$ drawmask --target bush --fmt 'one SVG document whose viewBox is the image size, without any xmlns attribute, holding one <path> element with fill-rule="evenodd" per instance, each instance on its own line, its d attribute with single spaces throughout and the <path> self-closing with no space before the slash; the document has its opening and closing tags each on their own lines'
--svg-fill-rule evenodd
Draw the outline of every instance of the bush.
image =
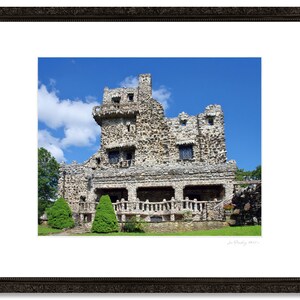
<svg viewBox="0 0 300 300">
<path fill-rule="evenodd" d="M 101 233 L 119 232 L 119 227 L 118 223 L 113 206 L 110 199 L 109 195 L 103 195 L 100 199 L 99 203 L 96 210 L 95 218 L 92 225 L 92 232 Z"/>
<path fill-rule="evenodd" d="M 186 210 L 182 212 L 183 220 L 186 221 L 191 221 L 193 220 L 192 215 L 192 211 L 190 210 Z"/>
<path fill-rule="evenodd" d="M 234 207 L 232 203 L 228 203 L 230 204 L 225 204 L 223 208 L 225 209 L 223 210 L 227 210 L 231 211 Z"/>
<path fill-rule="evenodd" d="M 143 229 L 144 222 L 142 221 L 140 221 L 134 216 L 127 221 L 125 223 L 123 227 L 123 231 L 126 232 L 144 232 L 144 227 Z"/>
<path fill-rule="evenodd" d="M 63 198 L 59 198 L 54 204 L 52 207 L 47 210 L 48 224 L 50 226 L 53 228 L 60 229 L 69 228 L 74 227 L 74 221 L 72 217 L 72 213 L 70 208 L 68 204 Z"/>
</svg>

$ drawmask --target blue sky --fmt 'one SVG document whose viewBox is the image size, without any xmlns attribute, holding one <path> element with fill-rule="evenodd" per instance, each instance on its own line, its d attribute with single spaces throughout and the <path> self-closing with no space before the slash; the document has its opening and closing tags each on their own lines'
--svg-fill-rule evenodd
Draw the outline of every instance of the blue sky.
<svg viewBox="0 0 300 300">
<path fill-rule="evenodd" d="M 59 161 L 63 160 L 70 164 L 73 160 L 81 162 L 86 160 L 100 148 L 100 128 L 94 121 L 91 114 L 93 106 L 101 104 L 104 87 L 114 88 L 122 86 L 135 86 L 138 74 L 147 73 L 152 73 L 153 97 L 164 105 L 166 117 L 176 117 L 182 110 L 192 116 L 203 112 L 206 106 L 210 104 L 220 104 L 224 112 L 225 122 L 225 134 L 227 149 L 227 158 L 236 160 L 238 167 L 249 171 L 261 164 L 261 58 L 256 58 L 39 58 L 38 65 L 38 133 L 39 145 L 49 150 Z"/>
</svg>

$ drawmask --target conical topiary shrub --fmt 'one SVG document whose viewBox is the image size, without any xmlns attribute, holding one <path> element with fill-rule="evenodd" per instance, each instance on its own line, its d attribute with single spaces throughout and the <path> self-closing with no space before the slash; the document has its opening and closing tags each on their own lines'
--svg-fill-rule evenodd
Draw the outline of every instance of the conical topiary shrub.
<svg viewBox="0 0 300 300">
<path fill-rule="evenodd" d="M 54 228 L 61 229 L 74 227 L 74 221 L 72 217 L 72 213 L 70 208 L 68 204 L 63 198 L 59 198 L 54 204 L 52 207 L 47 210 L 48 224 L 50 226 Z"/>
<path fill-rule="evenodd" d="M 110 199 L 109 195 L 103 195 L 100 199 L 99 203 L 96 210 L 95 218 L 92 225 L 92 232 L 101 233 L 119 232 L 119 227 L 118 223 L 113 206 Z"/>
</svg>

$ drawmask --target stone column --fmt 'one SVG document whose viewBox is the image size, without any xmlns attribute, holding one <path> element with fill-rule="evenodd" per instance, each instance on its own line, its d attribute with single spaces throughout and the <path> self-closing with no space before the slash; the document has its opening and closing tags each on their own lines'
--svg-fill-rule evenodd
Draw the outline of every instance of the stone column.
<svg viewBox="0 0 300 300">
<path fill-rule="evenodd" d="M 234 188 L 233 183 L 231 182 L 229 182 L 223 185 L 225 190 L 225 194 L 223 200 L 224 198 L 224 203 L 228 203 L 231 202 L 233 196 Z"/>
<path fill-rule="evenodd" d="M 135 186 L 129 185 L 131 186 L 127 186 L 128 196 L 128 201 L 131 202 L 135 202 L 137 198 L 137 191 L 136 186 Z"/>
<path fill-rule="evenodd" d="M 184 185 L 181 183 L 177 183 L 173 185 L 173 187 L 175 191 L 175 200 L 178 201 L 182 201 L 183 199 L 183 193 Z"/>
</svg>

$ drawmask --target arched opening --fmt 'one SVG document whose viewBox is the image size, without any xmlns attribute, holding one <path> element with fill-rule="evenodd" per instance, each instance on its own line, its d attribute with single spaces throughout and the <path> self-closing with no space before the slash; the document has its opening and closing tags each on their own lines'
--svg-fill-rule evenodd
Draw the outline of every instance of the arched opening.
<svg viewBox="0 0 300 300">
<path fill-rule="evenodd" d="M 141 187 L 137 189 L 137 197 L 140 201 L 144 201 L 148 200 L 151 202 L 159 202 L 164 200 L 162 199 L 170 200 L 175 194 L 173 187 Z"/>
<path fill-rule="evenodd" d="M 126 201 L 128 201 L 128 192 L 126 188 L 98 188 L 94 190 L 97 196 L 97 201 L 99 201 L 102 195 L 109 195 L 112 203 L 114 203 L 118 200 L 121 200 L 122 198 Z"/>
<path fill-rule="evenodd" d="M 220 200 L 224 197 L 225 191 L 224 187 L 221 185 L 196 185 L 194 186 L 187 186 L 185 187 L 183 192 L 184 194 L 184 198 L 188 197 L 190 199 L 196 199 L 199 201 L 211 201 L 215 199 Z"/>
</svg>

